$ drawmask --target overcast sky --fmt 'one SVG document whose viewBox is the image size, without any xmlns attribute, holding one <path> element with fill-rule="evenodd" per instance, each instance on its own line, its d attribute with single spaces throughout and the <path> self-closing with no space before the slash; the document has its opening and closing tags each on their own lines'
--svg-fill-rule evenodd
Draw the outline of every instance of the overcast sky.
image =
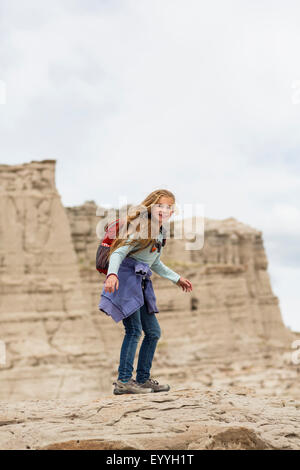
<svg viewBox="0 0 300 470">
<path fill-rule="evenodd" d="M 300 206 L 300 60 L 300 1 L 252 0 L 86 0 L 0 0 L 0 87 L 6 86 L 6 104 L 0 104 L 0 141 L 1 163 L 13 164 L 45 159 L 57 159 L 56 184 L 65 206 L 79 205 L 88 200 L 118 206 L 120 197 L 126 197 L 129 203 L 138 203 L 153 189 L 166 188 L 175 193 L 179 205 L 185 203 L 204 204 L 204 216 L 220 219 L 233 217 L 263 232 L 273 292 L 279 297 L 283 321 L 292 329 L 300 331 Z"/>
</svg>

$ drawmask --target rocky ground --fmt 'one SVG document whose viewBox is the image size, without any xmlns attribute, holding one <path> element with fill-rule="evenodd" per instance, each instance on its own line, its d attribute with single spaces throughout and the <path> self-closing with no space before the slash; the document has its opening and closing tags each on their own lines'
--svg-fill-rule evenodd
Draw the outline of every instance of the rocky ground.
<svg viewBox="0 0 300 470">
<path fill-rule="evenodd" d="M 257 397 L 254 389 L 240 387 L 230 391 L 223 389 L 208 390 L 204 387 L 191 389 L 178 387 L 168 392 L 148 394 L 116 396 L 112 394 L 92 401 L 59 399 L 55 400 L 35 400 L 12 403 L 0 402 L 0 449 L 64 449 L 132 450 L 141 449 L 162 450 L 229 449 L 282 449 L 300 449 L 300 401 L 289 399 Z"/>
</svg>

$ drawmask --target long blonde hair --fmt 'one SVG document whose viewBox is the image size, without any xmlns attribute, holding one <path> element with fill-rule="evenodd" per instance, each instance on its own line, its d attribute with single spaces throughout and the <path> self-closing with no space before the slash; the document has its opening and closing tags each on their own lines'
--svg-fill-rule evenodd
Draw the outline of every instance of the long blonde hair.
<svg viewBox="0 0 300 470">
<path fill-rule="evenodd" d="M 154 246 L 156 239 L 150 236 L 151 232 L 151 207 L 158 201 L 161 196 L 165 196 L 172 199 L 175 207 L 175 196 L 171 191 L 164 189 L 157 189 L 150 193 L 138 206 L 130 207 L 128 211 L 128 215 L 126 216 L 124 225 L 119 233 L 111 244 L 108 256 L 108 260 L 113 252 L 118 248 L 125 245 L 130 245 L 135 247 L 136 249 L 131 251 L 131 253 L 141 251 L 151 245 Z M 132 232 L 132 222 L 139 217 L 147 219 L 147 233 L 145 238 L 139 238 L 137 242 L 137 239 L 127 240 L 132 233 L 136 235 L 137 233 L 141 231 L 141 224 L 139 221 Z M 128 230 L 129 225 L 131 225 L 131 229 Z M 120 235 L 122 231 L 122 238 Z"/>
</svg>

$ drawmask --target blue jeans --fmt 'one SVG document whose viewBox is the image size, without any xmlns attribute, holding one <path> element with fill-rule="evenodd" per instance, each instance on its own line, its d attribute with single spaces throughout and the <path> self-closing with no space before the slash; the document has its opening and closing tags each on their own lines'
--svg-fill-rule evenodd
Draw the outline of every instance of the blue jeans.
<svg viewBox="0 0 300 470">
<path fill-rule="evenodd" d="M 120 355 L 120 364 L 118 370 L 119 373 L 118 380 L 127 381 L 132 378 L 134 360 L 137 346 L 143 330 L 145 334 L 139 352 L 136 376 L 136 381 L 143 384 L 150 376 L 150 371 L 157 343 L 161 335 L 161 330 L 157 319 L 154 313 L 149 314 L 145 303 L 141 308 L 131 315 L 123 320 L 123 322 L 125 329 L 125 336 L 122 345 Z"/>
</svg>

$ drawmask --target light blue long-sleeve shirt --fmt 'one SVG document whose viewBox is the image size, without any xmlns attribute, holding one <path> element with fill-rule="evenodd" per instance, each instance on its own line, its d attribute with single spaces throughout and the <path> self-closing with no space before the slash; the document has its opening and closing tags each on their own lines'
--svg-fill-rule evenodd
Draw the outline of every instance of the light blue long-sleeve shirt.
<svg viewBox="0 0 300 470">
<path fill-rule="evenodd" d="M 150 245 L 144 249 L 137 253 L 133 253 L 128 255 L 138 261 L 140 261 L 148 264 L 151 269 L 159 275 L 170 280 L 175 284 L 177 283 L 180 278 L 180 275 L 166 266 L 160 259 L 163 248 L 161 246 L 161 254 L 156 251 L 150 253 Z M 134 246 L 125 245 L 118 248 L 114 251 L 110 257 L 109 261 L 109 265 L 107 273 L 107 277 L 110 273 L 118 274 L 119 267 L 123 260 L 130 251 L 136 249 Z M 163 234 L 160 232 L 156 240 L 162 242 L 163 238 Z M 133 233 L 128 237 L 133 240 Z"/>
</svg>

